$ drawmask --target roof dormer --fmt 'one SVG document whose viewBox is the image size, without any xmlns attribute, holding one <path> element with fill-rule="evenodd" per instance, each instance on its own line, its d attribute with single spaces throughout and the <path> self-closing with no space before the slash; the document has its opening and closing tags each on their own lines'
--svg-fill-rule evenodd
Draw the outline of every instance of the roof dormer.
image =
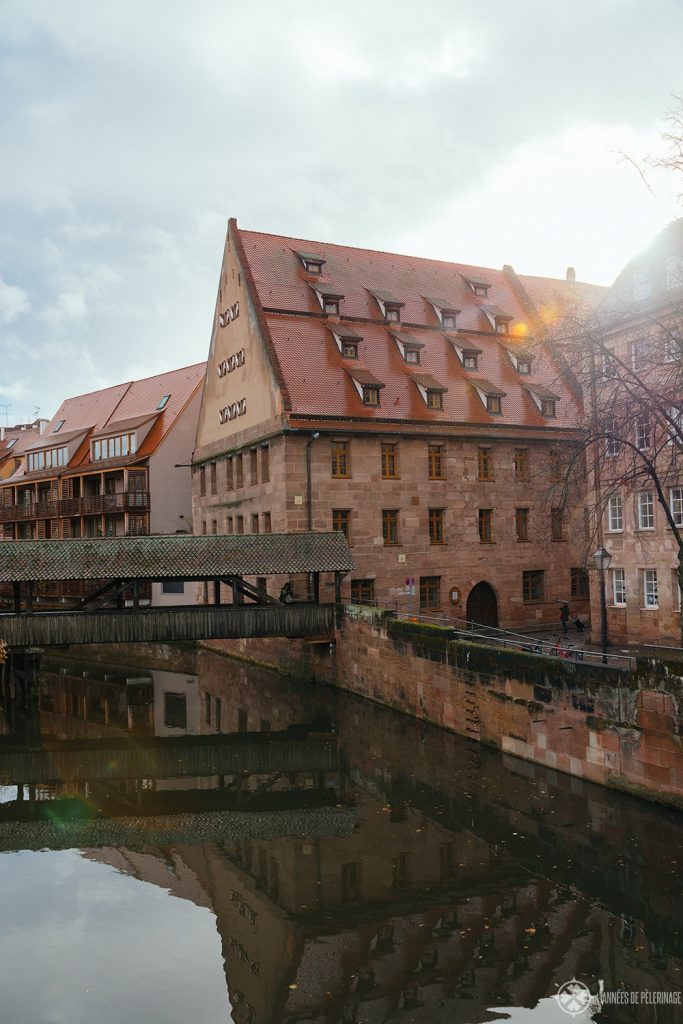
<svg viewBox="0 0 683 1024">
<path fill-rule="evenodd" d="M 342 293 L 330 283 L 321 281 L 309 282 L 310 286 L 316 295 L 323 311 L 325 315 L 339 316 L 340 301 L 344 299 L 344 294 Z"/>
<path fill-rule="evenodd" d="M 443 410 L 443 396 L 449 389 L 430 374 L 415 373 L 411 374 L 411 378 L 417 387 L 423 400 L 429 409 L 436 410 Z"/>
<path fill-rule="evenodd" d="M 525 385 L 526 389 L 529 393 L 540 413 L 547 418 L 555 418 L 556 414 L 556 404 L 560 397 L 542 385 Z"/>
<path fill-rule="evenodd" d="M 390 331 L 390 333 L 396 343 L 402 358 L 406 364 L 416 365 L 420 365 L 421 358 L 420 354 L 425 345 L 414 336 L 408 332 L 404 331 Z"/>
<path fill-rule="evenodd" d="M 493 415 L 502 415 L 502 399 L 507 395 L 501 388 L 482 378 L 471 379 L 471 382 L 487 412 Z"/>
<path fill-rule="evenodd" d="M 387 322 L 400 322 L 401 315 L 401 311 L 406 304 L 388 292 L 382 290 L 368 289 L 379 305 L 383 319 Z"/>
<path fill-rule="evenodd" d="M 499 307 L 492 305 L 483 305 L 479 307 L 485 315 L 493 330 L 498 334 L 503 334 L 507 335 L 509 332 L 509 325 L 514 316 L 507 313 Z"/>
<path fill-rule="evenodd" d="M 363 337 L 354 330 L 346 325 L 336 323 L 332 325 L 328 324 L 329 329 L 340 352 L 344 358 L 358 358 L 358 349 Z"/>
<path fill-rule="evenodd" d="M 509 345 L 502 345 L 507 353 L 512 364 L 519 374 L 526 376 L 532 374 L 532 362 L 534 358 L 534 354 L 529 349 L 513 348 Z"/>
<path fill-rule="evenodd" d="M 446 299 L 428 296 L 423 297 L 429 302 L 444 328 L 448 330 L 456 330 L 456 316 L 462 311 L 455 304 Z"/>
<path fill-rule="evenodd" d="M 476 371 L 478 368 L 478 359 L 482 352 L 482 350 L 473 345 L 471 342 L 458 338 L 448 337 L 448 340 L 452 346 L 463 368 L 467 370 L 472 370 Z"/>
<path fill-rule="evenodd" d="M 349 374 L 358 393 L 364 405 L 372 407 L 379 407 L 380 403 L 380 391 L 386 385 L 368 370 L 359 367 L 348 370 Z"/>
<path fill-rule="evenodd" d="M 476 296 L 486 298 L 491 287 L 491 283 L 482 278 L 469 276 L 464 274 L 461 275 L 470 289 Z"/>
<path fill-rule="evenodd" d="M 296 255 L 301 261 L 304 271 L 308 274 L 316 276 L 322 274 L 326 261 L 324 257 L 317 253 L 306 251 L 298 251 L 294 250 Z"/>
</svg>

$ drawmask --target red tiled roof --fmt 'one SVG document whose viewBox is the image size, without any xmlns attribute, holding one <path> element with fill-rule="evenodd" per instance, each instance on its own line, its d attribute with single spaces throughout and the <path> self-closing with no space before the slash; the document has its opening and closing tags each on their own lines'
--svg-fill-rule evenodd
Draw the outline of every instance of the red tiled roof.
<svg viewBox="0 0 683 1024">
<path fill-rule="evenodd" d="M 390 420 L 397 424 L 409 421 L 520 425 L 558 428 L 575 426 L 580 414 L 577 397 L 562 380 L 562 368 L 549 348 L 539 341 L 534 347 L 533 373 L 522 381 L 482 308 L 481 297 L 474 295 L 468 281 L 490 283 L 486 305 L 513 320 L 512 331 L 504 338 L 506 346 L 524 353 L 530 348 L 532 323 L 516 282 L 503 270 L 482 268 L 241 230 L 236 241 L 246 260 L 257 304 L 264 312 L 262 321 L 272 343 L 275 369 L 284 387 L 292 416 L 356 417 L 369 423 Z M 314 252 L 325 259 L 325 280 L 344 297 L 340 305 L 340 321 L 351 320 L 351 329 L 362 335 L 354 364 L 342 356 L 329 331 L 339 331 L 339 322 L 322 316 L 320 305 L 301 267 L 297 252 Z M 420 370 L 447 387 L 442 410 L 429 409 L 411 381 L 403 359 L 390 331 L 408 331 L 421 345 Z M 480 352 L 478 371 L 496 391 L 507 395 L 502 416 L 488 413 L 467 381 L 472 381 L 451 345 Z M 365 407 L 349 374 L 353 369 L 366 370 L 384 384 L 380 406 Z M 536 384 L 557 390 L 562 398 L 551 425 L 541 413 L 525 386 Z M 428 296 L 445 296 L 460 311 L 457 331 L 445 332 Z M 402 303 L 401 322 L 387 327 L 373 295 Z"/>
</svg>

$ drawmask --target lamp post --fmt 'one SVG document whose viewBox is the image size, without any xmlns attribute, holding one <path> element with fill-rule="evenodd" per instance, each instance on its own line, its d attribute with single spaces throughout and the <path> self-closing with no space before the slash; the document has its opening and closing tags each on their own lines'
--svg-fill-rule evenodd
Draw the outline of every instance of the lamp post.
<svg viewBox="0 0 683 1024">
<path fill-rule="evenodd" d="M 605 580 L 605 574 L 611 562 L 611 554 L 602 544 L 596 551 L 593 556 L 595 564 L 599 574 L 599 591 L 600 603 L 602 660 L 607 665 L 607 614 Z"/>
</svg>

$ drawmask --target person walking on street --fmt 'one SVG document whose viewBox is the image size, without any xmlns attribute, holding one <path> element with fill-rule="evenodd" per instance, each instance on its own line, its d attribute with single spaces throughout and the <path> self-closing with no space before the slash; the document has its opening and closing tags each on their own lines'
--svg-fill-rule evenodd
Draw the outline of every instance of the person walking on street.
<svg viewBox="0 0 683 1024">
<path fill-rule="evenodd" d="M 560 619 L 562 626 L 563 632 L 566 636 L 568 632 L 569 608 L 567 603 L 563 603 L 560 610 Z"/>
</svg>

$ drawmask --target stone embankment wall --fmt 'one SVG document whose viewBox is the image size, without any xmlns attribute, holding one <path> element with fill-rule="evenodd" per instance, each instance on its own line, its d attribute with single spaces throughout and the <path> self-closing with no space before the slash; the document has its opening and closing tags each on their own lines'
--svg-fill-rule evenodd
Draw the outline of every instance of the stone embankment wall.
<svg viewBox="0 0 683 1024">
<path fill-rule="evenodd" d="M 284 672 L 329 683 L 535 763 L 647 798 L 683 807 L 683 667 L 639 658 L 635 673 L 450 640 L 445 629 L 397 619 L 371 609 L 346 606 L 334 651 L 328 645 L 282 640 L 221 641 L 211 644 L 233 655 L 278 668 Z"/>
</svg>

